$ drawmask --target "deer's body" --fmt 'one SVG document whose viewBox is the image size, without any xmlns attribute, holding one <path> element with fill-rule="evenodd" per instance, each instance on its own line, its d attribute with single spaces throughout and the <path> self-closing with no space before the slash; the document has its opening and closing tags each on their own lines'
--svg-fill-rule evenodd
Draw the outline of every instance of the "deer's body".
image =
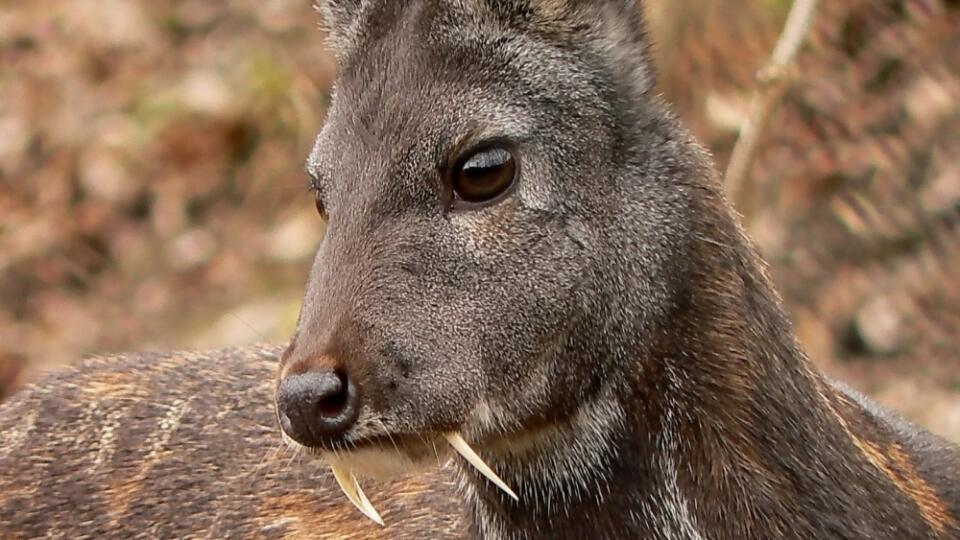
<svg viewBox="0 0 960 540">
<path fill-rule="evenodd" d="M 81 533 L 111 526 L 189 536 L 194 528 L 212 536 L 300 533 L 321 537 L 365 537 L 375 530 L 338 497 L 330 477 L 258 465 L 273 446 L 270 398 L 286 440 L 300 455 L 330 460 L 342 475 L 379 476 L 416 465 L 435 471 L 453 431 L 471 444 L 519 497 L 517 501 L 459 458 L 450 476 L 427 471 L 366 489 L 388 523 L 387 538 L 416 538 L 469 535 L 489 539 L 887 539 L 960 538 L 960 450 L 895 418 L 817 373 L 805 356 L 757 255 L 727 204 L 705 153 L 652 93 L 643 28 L 631 0 L 328 0 L 322 3 L 341 68 L 327 120 L 308 161 L 319 208 L 330 219 L 309 280 L 297 331 L 280 357 L 277 382 L 267 375 L 271 351 L 243 350 L 182 361 L 117 360 L 80 371 L 34 389 L 2 408 L 3 437 L 18 442 L 3 458 L 5 500 L 13 531 L 71 522 Z M 91 503 L 78 512 L 47 510 L 54 500 Z M 139 397 L 141 384 L 156 390 Z"/>
<path fill-rule="evenodd" d="M 116 356 L 90 359 L 47 378 L 41 385 L 28 387 L 0 408 L 0 539 L 32 538 L 330 538 L 418 538 L 424 530 L 434 531 L 438 538 L 463 538 L 467 529 L 462 507 L 454 493 L 451 471 L 438 469 L 401 481 L 367 488 L 389 523 L 385 529 L 361 518 L 340 493 L 327 469 L 284 447 L 278 437 L 272 398 L 277 361 L 282 348 L 260 346 L 220 351 Z"/>
<path fill-rule="evenodd" d="M 90 359 L 31 386 L 0 406 L 0 538 L 322 538 L 339 539 L 468 538 L 471 520 L 457 492 L 450 468 L 428 470 L 394 481 L 367 485 L 367 491 L 387 522 L 383 528 L 362 518 L 340 493 L 327 469 L 279 445 L 272 399 L 276 364 L 281 348 L 260 346 L 218 351 L 118 356 Z M 794 518 L 787 529 L 753 529 L 756 538 L 953 538 L 957 536 L 957 461 L 943 442 L 881 411 L 844 387 L 824 385 L 823 439 L 803 442 L 807 452 L 828 463 L 821 471 L 790 461 L 793 453 L 763 449 L 759 432 L 748 434 L 751 448 L 792 468 L 795 479 L 769 477 L 758 492 L 755 484 L 742 485 L 741 497 L 766 500 Z M 677 454 L 650 469 L 643 466 L 639 448 L 628 455 L 623 473 L 631 486 L 646 485 L 661 493 L 646 503 L 629 503 L 633 495 L 604 492 L 603 518 L 615 524 L 644 523 L 644 538 L 731 538 L 703 525 L 695 506 L 725 508 L 714 492 L 691 492 L 683 454 Z M 599 521 L 570 509 L 573 532 L 594 531 Z M 831 435 L 843 438 L 835 451 L 845 456 L 833 467 L 821 449 Z M 543 525 L 545 538 L 563 537 L 564 529 L 553 523 Z M 727 509 L 732 526 L 736 509 Z"/>
</svg>

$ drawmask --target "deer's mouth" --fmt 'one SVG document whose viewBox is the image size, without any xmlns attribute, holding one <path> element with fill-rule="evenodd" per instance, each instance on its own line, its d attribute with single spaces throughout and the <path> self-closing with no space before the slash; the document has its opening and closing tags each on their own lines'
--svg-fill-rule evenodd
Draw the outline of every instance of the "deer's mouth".
<svg viewBox="0 0 960 540">
<path fill-rule="evenodd" d="M 383 525 L 382 519 L 362 490 L 357 477 L 386 478 L 431 466 L 443 466 L 455 453 L 514 500 L 518 500 L 516 493 L 495 473 L 457 431 L 433 434 L 378 434 L 339 444 L 327 449 L 304 447 L 284 436 L 286 442 L 321 458 L 328 463 L 340 487 L 349 500 L 366 516 L 378 524 Z"/>
<path fill-rule="evenodd" d="M 359 476 L 377 479 L 386 479 L 423 468 L 434 466 L 441 466 L 449 460 L 450 454 L 440 434 L 396 434 L 384 433 L 364 436 L 338 442 L 325 447 L 309 448 L 310 453 L 320 458 L 345 464 Z"/>
</svg>

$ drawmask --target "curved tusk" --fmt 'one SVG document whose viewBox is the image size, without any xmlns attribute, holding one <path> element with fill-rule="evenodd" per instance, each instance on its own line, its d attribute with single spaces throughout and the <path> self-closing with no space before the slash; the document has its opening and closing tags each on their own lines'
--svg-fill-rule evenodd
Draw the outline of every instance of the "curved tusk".
<svg viewBox="0 0 960 540">
<path fill-rule="evenodd" d="M 367 517 L 381 526 L 385 525 L 382 519 L 362 490 L 354 474 L 350 471 L 337 464 L 331 464 L 331 469 L 340 488 L 350 501 Z"/>
<path fill-rule="evenodd" d="M 482 460 L 463 438 L 459 433 L 453 432 L 444 435 L 448 443 L 468 462 L 482 475 L 488 479 L 512 498 L 516 501 L 520 500 L 514 491 Z"/>
</svg>

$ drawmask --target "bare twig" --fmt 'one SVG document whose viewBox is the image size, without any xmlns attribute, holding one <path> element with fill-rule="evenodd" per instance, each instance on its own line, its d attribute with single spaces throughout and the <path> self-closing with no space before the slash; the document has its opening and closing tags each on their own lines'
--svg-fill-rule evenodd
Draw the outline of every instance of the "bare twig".
<svg viewBox="0 0 960 540">
<path fill-rule="evenodd" d="M 746 218 L 751 214 L 748 199 L 750 173 L 758 151 L 758 144 L 768 124 L 772 114 L 785 92 L 790 80 L 790 72 L 795 56 L 804 42 L 815 17 L 819 0 L 795 0 L 789 14 L 783 31 L 766 66 L 759 71 L 758 76 L 759 85 L 752 98 L 748 114 L 742 126 L 725 175 L 725 186 L 735 205 Z"/>
</svg>

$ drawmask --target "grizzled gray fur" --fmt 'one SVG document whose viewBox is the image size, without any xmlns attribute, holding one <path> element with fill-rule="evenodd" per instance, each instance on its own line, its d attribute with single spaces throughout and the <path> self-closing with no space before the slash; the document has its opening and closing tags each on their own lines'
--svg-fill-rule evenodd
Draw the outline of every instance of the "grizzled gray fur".
<svg viewBox="0 0 960 540">
<path fill-rule="evenodd" d="M 159 369 L 166 357 L 126 358 L 87 365 L 31 389 L 0 409 L 3 437 L 15 440 L 15 450 L 0 454 L 4 482 L 23 489 L 20 497 L 0 492 L 0 525 L 24 537 L 50 530 L 90 535 L 127 528 L 172 537 L 197 535 L 428 538 L 868 539 L 960 538 L 960 452 L 955 446 L 906 423 L 816 371 L 800 347 L 762 264 L 727 203 L 708 157 L 655 94 L 639 6 L 627 0 L 328 0 L 320 4 L 340 66 L 330 111 L 306 164 L 328 230 L 316 256 L 296 333 L 284 352 L 256 349 L 209 353 Z M 356 473 L 389 527 L 379 530 L 350 507 L 326 472 L 251 475 L 250 463 L 279 441 L 278 423 L 299 460 L 333 456 Z M 451 469 L 437 469 L 449 456 L 442 435 L 458 431 L 520 497 L 512 500 L 458 457 Z M 99 379 L 123 376 L 120 390 L 108 385 L 95 420 L 78 419 Z M 274 355 L 279 357 L 279 374 L 245 366 Z M 363 479 L 409 470 L 409 476 L 370 483 Z M 123 397 L 143 387 L 132 413 Z M 113 445 L 108 457 L 98 458 L 105 436 Z M 103 435 L 108 421 L 120 435 Z"/>
</svg>

